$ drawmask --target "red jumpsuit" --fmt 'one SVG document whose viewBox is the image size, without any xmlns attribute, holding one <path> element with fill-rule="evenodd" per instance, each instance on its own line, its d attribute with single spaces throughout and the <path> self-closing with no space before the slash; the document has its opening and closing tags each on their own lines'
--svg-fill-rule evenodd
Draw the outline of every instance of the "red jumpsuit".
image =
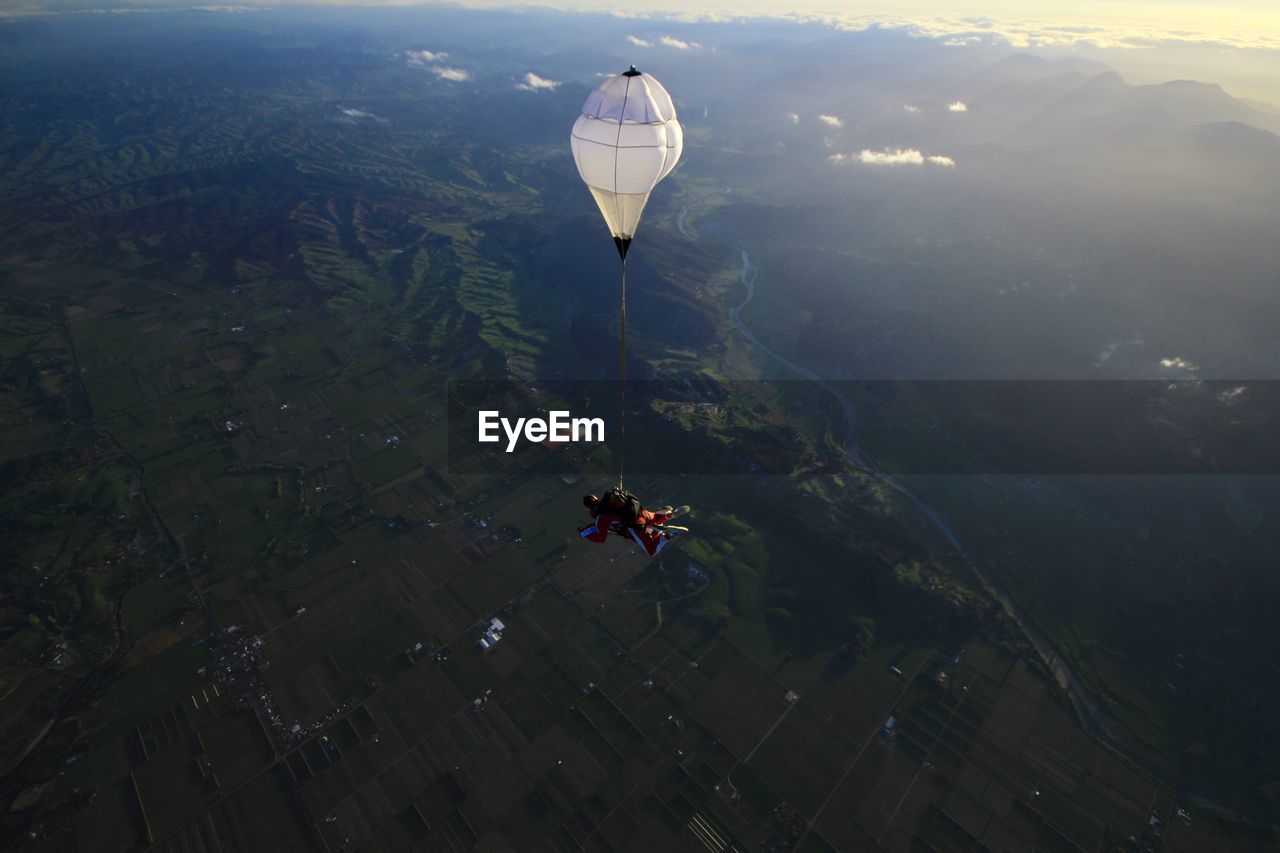
<svg viewBox="0 0 1280 853">
<path fill-rule="evenodd" d="M 614 513 L 605 512 L 597 515 L 593 513 L 593 524 L 579 529 L 580 538 L 599 543 L 605 542 L 610 532 L 631 537 L 650 557 L 657 555 L 667 543 L 669 536 L 654 526 L 664 524 L 670 517 L 665 513 L 657 513 L 642 509 L 638 520 L 630 527 L 623 531 L 620 516 Z"/>
</svg>

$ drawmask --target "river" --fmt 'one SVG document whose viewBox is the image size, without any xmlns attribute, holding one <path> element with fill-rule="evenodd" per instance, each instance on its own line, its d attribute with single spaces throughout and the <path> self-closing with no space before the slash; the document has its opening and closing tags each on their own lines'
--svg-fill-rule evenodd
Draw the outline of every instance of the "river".
<svg viewBox="0 0 1280 853">
<path fill-rule="evenodd" d="M 746 249 L 739 249 L 741 260 L 740 279 L 745 289 L 744 299 L 730 310 L 730 318 L 737 329 L 753 344 L 775 361 L 802 377 L 817 383 L 837 401 L 848 424 L 844 451 L 854 465 L 906 499 L 928 520 L 955 550 L 992 599 L 996 601 L 1020 628 L 1057 682 L 1065 691 L 1080 717 L 1094 734 L 1127 754 L 1127 750 L 1117 737 L 1107 717 L 1098 707 L 1068 663 L 1053 647 L 1035 626 L 1025 618 L 1015 603 L 987 573 L 964 545 L 951 524 L 942 513 L 898 479 L 879 468 L 862 450 L 858 436 L 858 421 L 855 408 L 841 390 L 805 366 L 798 364 L 773 350 L 756 335 L 743 318 L 743 312 L 754 299 L 758 272 Z M 689 236 L 685 228 L 686 206 L 678 217 L 677 225 L 682 234 Z"/>
</svg>

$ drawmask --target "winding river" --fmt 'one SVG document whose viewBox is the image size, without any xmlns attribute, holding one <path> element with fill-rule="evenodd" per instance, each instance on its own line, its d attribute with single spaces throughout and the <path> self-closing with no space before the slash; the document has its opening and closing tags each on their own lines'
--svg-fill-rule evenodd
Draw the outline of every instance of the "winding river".
<svg viewBox="0 0 1280 853">
<path fill-rule="evenodd" d="M 1128 751 L 1116 735 L 1107 717 L 1088 694 L 1082 682 L 1066 661 L 1031 622 L 1025 618 L 1013 600 L 988 575 L 962 542 L 953 527 L 939 511 L 895 477 L 883 471 L 862 450 L 858 437 L 858 419 L 853 405 L 837 387 L 808 368 L 781 355 L 760 340 L 743 318 L 743 313 L 754 298 L 758 271 L 745 249 L 738 249 L 741 257 L 740 279 L 745 289 L 745 298 L 730 310 L 730 320 L 744 336 L 769 357 L 803 378 L 816 382 L 838 402 L 848 426 L 844 451 L 854 465 L 903 497 L 916 507 L 960 556 L 991 598 L 997 602 L 1024 633 L 1043 662 L 1066 693 L 1080 717 L 1094 734 L 1127 755 Z M 683 235 L 692 236 L 685 229 L 686 206 L 677 218 L 677 226 Z"/>
</svg>

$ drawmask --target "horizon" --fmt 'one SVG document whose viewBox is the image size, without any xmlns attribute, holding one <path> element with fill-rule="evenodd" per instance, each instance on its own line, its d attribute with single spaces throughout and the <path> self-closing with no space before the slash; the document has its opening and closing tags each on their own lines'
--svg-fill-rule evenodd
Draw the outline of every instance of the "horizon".
<svg viewBox="0 0 1280 853">
<path fill-rule="evenodd" d="M 0 11 L 0 23 L 52 16 L 194 12 L 229 14 L 299 11 L 305 9 L 386 11 L 449 8 L 482 12 L 604 15 L 636 22 L 636 48 L 681 53 L 716 49 L 714 44 L 669 37 L 662 41 L 646 37 L 644 31 L 657 25 L 703 28 L 755 22 L 821 26 L 838 33 L 876 28 L 899 31 L 961 50 L 977 47 L 1003 47 L 1049 58 L 1076 56 L 1112 65 L 1130 84 L 1141 85 L 1188 79 L 1217 84 L 1236 97 L 1261 101 L 1280 111 L 1280 6 L 1251 0 L 1225 6 L 1199 2 L 1100 3 L 1039 3 L 1034 10 L 1013 2 L 962 3 L 850 4 L 833 0 L 808 0 L 796 6 L 768 0 L 702 0 L 695 6 L 651 7 L 641 13 L 618 9 L 599 0 L 561 0 L 545 3 L 522 3 L 505 0 L 464 0 L 455 3 L 430 0 L 116 0 L 27 0 Z"/>
</svg>

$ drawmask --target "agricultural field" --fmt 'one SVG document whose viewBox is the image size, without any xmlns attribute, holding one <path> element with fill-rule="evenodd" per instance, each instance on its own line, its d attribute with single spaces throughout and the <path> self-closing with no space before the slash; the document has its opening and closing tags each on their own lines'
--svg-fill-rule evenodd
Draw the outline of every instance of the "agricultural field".
<svg viewBox="0 0 1280 853">
<path fill-rule="evenodd" d="M 789 383 L 732 324 L 747 258 L 721 219 L 720 174 L 676 174 L 645 216 L 655 251 L 635 249 L 628 274 L 645 285 L 630 314 L 631 376 L 685 383 L 696 400 L 647 404 L 642 423 L 663 464 L 636 465 L 626 484 L 653 505 L 691 503 L 693 533 L 652 561 L 620 543 L 580 543 L 581 496 L 616 482 L 607 452 L 546 458 L 533 470 L 493 453 L 480 471 L 451 464 L 450 381 L 611 380 L 617 367 L 616 259 L 565 156 L 563 116 L 578 110 L 586 85 L 567 85 L 536 106 L 497 72 L 472 101 L 389 46 L 318 25 L 301 27 L 282 48 L 268 16 L 231 36 L 191 11 L 173 32 L 144 21 L 126 43 L 119 21 L 49 24 L 62 38 L 99 45 L 67 65 L 0 59 L 5 115 L 0 133 L 0 566 L 0 845 L 15 850 L 281 851 L 286 850 L 1017 850 L 1256 850 L 1256 825 L 1182 799 L 1164 769 L 1187 721 L 1140 704 L 1095 644 L 1097 683 L 1130 704 L 1113 712 L 1149 735 L 1136 761 L 1083 721 L 1009 614 L 907 498 L 843 454 L 844 416 L 819 383 Z M 17 24 L 3 35 L 27 53 L 43 51 L 43 31 Z M 1087 651 L 1028 603 L 1042 630 L 1079 657 Z M 1014 555 L 987 555 L 1020 600 L 1035 600 L 1005 568 Z M 728 460 L 723 473 L 691 473 L 693 459 Z"/>
</svg>

